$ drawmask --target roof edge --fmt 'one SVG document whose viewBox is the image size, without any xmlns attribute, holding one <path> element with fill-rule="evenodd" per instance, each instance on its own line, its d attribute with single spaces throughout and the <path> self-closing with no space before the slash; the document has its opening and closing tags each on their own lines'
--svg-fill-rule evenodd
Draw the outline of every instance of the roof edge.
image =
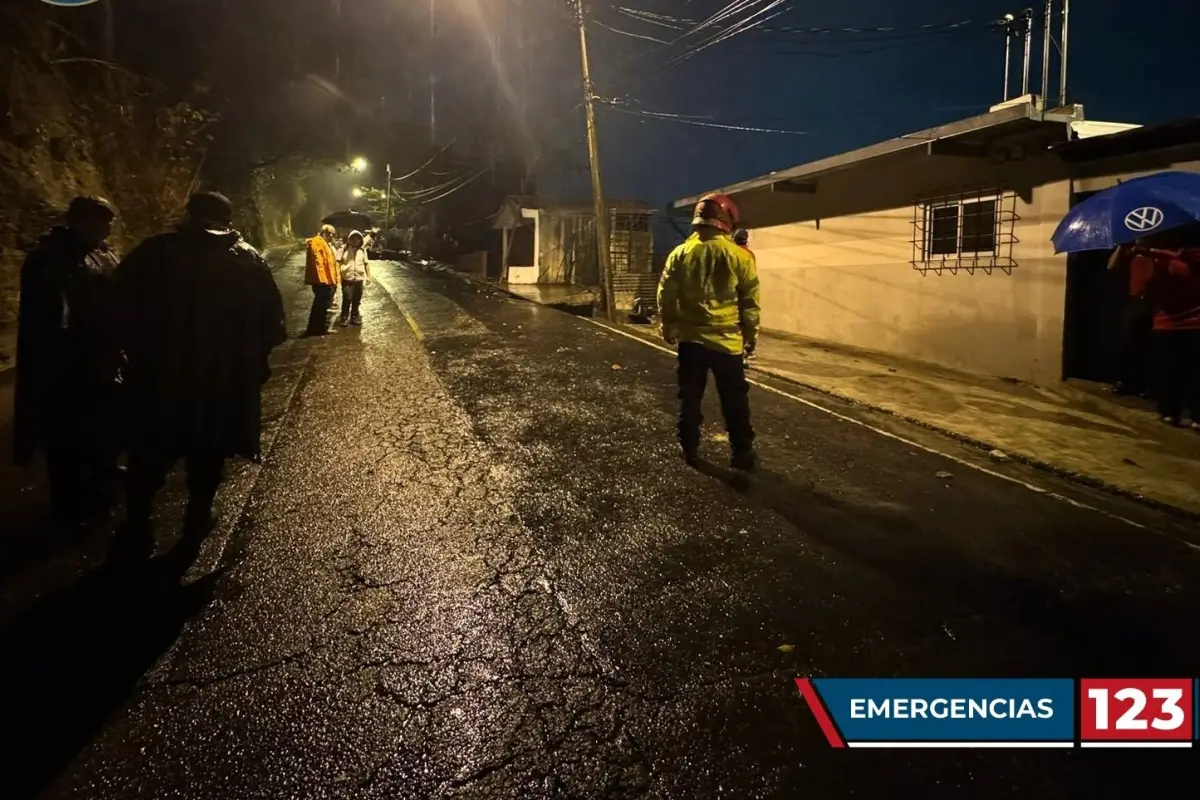
<svg viewBox="0 0 1200 800">
<path fill-rule="evenodd" d="M 1024 119 L 1064 124 L 1080 120 L 1082 116 L 1078 107 L 1043 111 L 1034 101 L 1010 106 L 890 139 L 800 165 L 729 185 L 712 191 L 731 195 L 765 187 L 777 183 L 845 168 L 858 163 L 940 140 L 957 136 Z M 673 201 L 673 208 L 683 208 L 696 203 L 710 191 Z"/>
</svg>

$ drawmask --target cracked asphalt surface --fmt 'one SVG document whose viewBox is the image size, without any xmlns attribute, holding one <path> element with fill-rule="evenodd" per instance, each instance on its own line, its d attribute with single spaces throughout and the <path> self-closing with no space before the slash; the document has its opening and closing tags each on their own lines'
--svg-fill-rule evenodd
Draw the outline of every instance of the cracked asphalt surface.
<svg viewBox="0 0 1200 800">
<path fill-rule="evenodd" d="M 26 704 L 24 742 L 9 752 L 17 784 L 44 798 L 831 798 L 879 794 L 963 797 L 1116 797 L 1144 787 L 1144 765 L 1162 776 L 1189 762 L 1187 755 L 1048 751 L 833 751 L 795 690 L 795 676 L 1016 676 L 1200 674 L 1200 644 L 1192 634 L 1200 593 L 1196 525 L 1005 464 L 990 475 L 774 392 L 754 389 L 752 402 L 765 472 L 748 483 L 726 473 L 715 397 L 706 398 L 708 466 L 686 468 L 674 444 L 674 365 L 669 356 L 591 322 L 406 265 L 378 262 L 363 301 L 364 326 L 318 340 L 294 338 L 276 352 L 266 396 L 267 454 L 262 467 L 241 466 L 222 494 L 222 518 L 180 601 L 84 573 L 78 584 L 20 607 L 26 639 L 6 638 L 8 708 Z M 974 464 L 979 455 L 934 436 L 805 394 L 818 404 Z M 297 330 L 309 300 L 295 256 L 277 272 Z M 177 492 L 160 511 L 164 538 L 178 512 Z M 121 617 L 96 611 L 111 594 L 123 596 Z"/>
</svg>

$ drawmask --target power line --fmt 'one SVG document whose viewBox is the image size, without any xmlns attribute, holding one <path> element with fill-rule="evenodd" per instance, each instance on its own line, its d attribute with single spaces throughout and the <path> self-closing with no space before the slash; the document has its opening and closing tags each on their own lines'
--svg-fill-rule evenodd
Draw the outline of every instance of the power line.
<svg viewBox="0 0 1200 800">
<path fill-rule="evenodd" d="M 797 35 L 863 34 L 894 33 L 910 33 L 917 34 L 934 29 L 953 28 L 980 24 L 976 21 L 967 20 L 947 23 L 927 23 L 909 26 L 837 27 L 764 26 L 760 32 L 767 34 L 783 33 Z M 649 12 L 622 6 L 613 6 L 615 11 L 636 20 L 678 30 L 694 24 L 693 20 Z"/>
<path fill-rule="evenodd" d="M 812 56 L 826 58 L 838 58 L 868 55 L 925 45 L 935 34 L 928 34 L 920 37 L 897 37 L 893 39 L 886 39 L 878 46 L 870 46 L 853 49 L 840 48 L 836 50 L 789 46 L 783 45 L 770 48 L 756 47 L 742 47 L 737 50 L 740 54 L 762 56 Z M 833 47 L 832 43 L 814 45 L 827 48 Z M 869 45 L 868 41 L 860 44 Z"/>
<path fill-rule="evenodd" d="M 670 44 L 669 40 L 660 39 L 646 35 L 638 34 L 615 28 L 593 18 L 592 22 L 599 27 L 614 33 L 666 45 Z"/>
<path fill-rule="evenodd" d="M 657 119 L 709 128 L 742 132 L 746 132 L 785 135 L 807 135 L 807 132 L 803 131 L 736 125 L 705 121 L 687 116 L 661 112 L 645 111 L 625 108 L 615 105 L 611 108 L 618 112 L 651 119 Z"/>
<path fill-rule="evenodd" d="M 421 201 L 423 205 L 438 201 L 458 191 L 466 186 L 488 171 L 489 167 L 485 167 L 464 180 L 458 185 L 451 189 L 435 197 L 428 198 Z"/>
<path fill-rule="evenodd" d="M 697 45 L 659 65 L 654 71 L 658 72 L 669 68 L 693 57 L 705 50 L 741 34 L 748 32 L 785 13 L 787 9 L 780 11 L 773 11 L 786 4 L 788 0 L 771 0 L 768 4 L 751 15 L 720 31 Z M 771 14 L 764 18 L 758 19 L 765 14 Z"/>
<path fill-rule="evenodd" d="M 827 28 L 773 27 L 765 25 L 768 20 L 759 20 L 759 24 L 745 28 L 748 17 L 727 27 L 688 50 L 637 74 L 628 74 L 633 66 L 664 48 L 668 48 L 686 37 L 686 33 L 672 40 L 661 40 L 654 37 L 644 37 L 661 45 L 638 54 L 618 64 L 613 71 L 617 74 L 611 85 L 619 86 L 633 79 L 644 79 L 657 75 L 706 49 L 741 33 L 756 31 L 755 43 L 767 41 L 798 45 L 805 42 L 804 36 L 812 34 L 839 34 L 836 41 L 808 42 L 814 46 L 856 44 L 865 46 L 887 43 L 879 47 L 867 47 L 830 53 L 815 49 L 765 49 L 749 44 L 738 52 L 757 55 L 810 55 L 827 58 L 862 55 L 910 46 L 937 36 L 960 33 L 980 25 L 979 21 L 971 20 L 921 24 L 907 27 L 891 26 Z M 675 30 L 687 27 L 690 32 L 698 27 L 694 21 L 615 5 L 615 10 L 631 18 Z M 635 38 L 643 37 L 605 25 L 606 29 Z M 788 8 L 773 14 L 768 19 L 787 13 Z"/>
<path fill-rule="evenodd" d="M 663 44 L 664 46 L 671 47 L 678 44 L 690 36 L 716 24 L 726 19 L 731 15 L 761 3 L 768 2 L 777 3 L 785 0 L 732 0 L 728 4 L 701 22 L 692 25 L 675 38 Z M 622 70 L 635 63 L 653 55 L 653 51 L 647 51 L 628 60 L 618 68 Z"/>
<path fill-rule="evenodd" d="M 454 140 L 450 141 L 423 164 L 415 170 L 404 176 L 390 178 L 393 182 L 406 180 L 413 177 L 430 165 L 450 148 L 454 144 Z"/>
</svg>

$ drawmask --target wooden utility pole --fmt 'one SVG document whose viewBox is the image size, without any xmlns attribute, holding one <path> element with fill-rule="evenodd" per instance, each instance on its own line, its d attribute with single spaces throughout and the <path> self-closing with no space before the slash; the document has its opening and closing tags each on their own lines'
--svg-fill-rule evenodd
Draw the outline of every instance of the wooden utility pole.
<svg viewBox="0 0 1200 800">
<path fill-rule="evenodd" d="M 112 64 L 116 60 L 115 51 L 115 13 L 113 5 L 114 0 L 108 0 L 104 3 L 105 27 L 105 59 Z"/>
<path fill-rule="evenodd" d="M 385 224 L 383 233 L 385 242 L 388 233 L 391 228 L 391 198 L 392 172 L 390 162 L 386 166 L 386 197 Z"/>
<path fill-rule="evenodd" d="M 436 115 L 437 101 L 436 97 L 437 87 L 436 62 L 437 56 L 437 45 L 436 0 L 429 0 L 430 43 L 429 82 L 430 144 L 437 145 L 437 124 Z"/>
<path fill-rule="evenodd" d="M 611 323 L 616 321 L 615 300 L 612 275 L 609 228 L 609 210 L 604 198 L 602 187 L 594 101 L 596 97 L 590 75 L 587 44 L 585 0 L 578 0 L 576 6 L 580 40 L 582 73 L 584 92 L 584 104 L 586 112 L 587 136 L 595 216 L 597 243 L 597 258 L 605 299 L 606 316 Z"/>
</svg>

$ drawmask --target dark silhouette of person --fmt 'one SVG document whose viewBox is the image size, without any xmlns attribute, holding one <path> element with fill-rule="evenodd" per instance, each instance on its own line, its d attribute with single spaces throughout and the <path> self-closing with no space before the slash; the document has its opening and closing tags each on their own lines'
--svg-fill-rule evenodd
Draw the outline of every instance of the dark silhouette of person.
<svg viewBox="0 0 1200 800">
<path fill-rule="evenodd" d="M 1122 245 L 1114 250 L 1108 261 L 1108 270 L 1128 269 L 1128 295 L 1121 311 L 1119 329 L 1119 376 L 1113 387 L 1114 393 L 1125 395 L 1143 395 L 1149 393 L 1151 385 L 1152 345 L 1152 324 L 1156 309 L 1146 296 L 1146 287 L 1153 274 L 1153 262 L 1148 258 L 1136 254 L 1134 245 Z"/>
<path fill-rule="evenodd" d="M 147 239 L 122 261 L 117 272 L 123 311 L 122 341 L 129 360 L 128 388 L 132 412 L 127 499 L 127 522 L 114 544 L 117 555 L 145 558 L 153 554 L 155 543 L 151 519 L 154 499 L 175 461 L 185 459 L 189 497 L 184 526 L 185 548 L 198 550 L 213 523 L 213 505 L 227 458 L 260 459 L 261 388 L 269 376 L 268 354 L 287 337 L 282 299 L 266 261 L 233 229 L 231 201 L 218 193 L 201 193 L 190 198 L 185 219 L 175 231 Z"/>
<path fill-rule="evenodd" d="M 121 445 L 119 393 L 123 360 L 116 330 L 115 284 L 116 254 L 107 244 L 117 212 L 104 197 L 76 197 L 69 205 L 64 226 L 54 227 L 29 255 L 21 270 L 16 385 L 14 404 L 14 459 L 19 466 L 30 464 L 39 448 L 44 452 L 53 514 L 58 525 L 74 527 L 86 522 L 90 512 L 112 497 Z"/>
</svg>

